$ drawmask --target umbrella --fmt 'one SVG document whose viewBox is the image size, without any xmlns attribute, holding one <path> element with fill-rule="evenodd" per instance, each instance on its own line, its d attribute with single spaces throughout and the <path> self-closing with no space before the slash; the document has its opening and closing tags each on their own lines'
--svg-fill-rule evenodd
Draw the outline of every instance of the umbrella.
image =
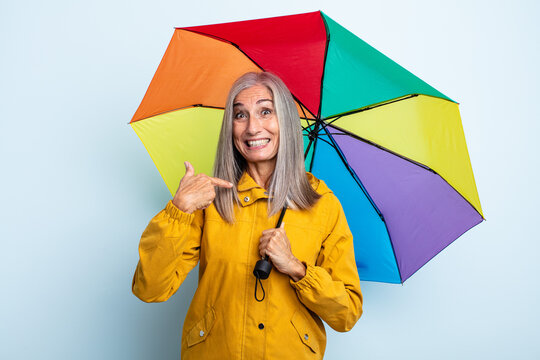
<svg viewBox="0 0 540 360">
<path fill-rule="evenodd" d="M 432 87 L 369 45 L 321 12 L 308 13 L 262 19 L 174 29 L 173 36 L 145 95 L 130 123 L 150 154 L 172 195 L 184 173 L 183 160 L 190 160 L 198 171 L 211 174 L 226 96 L 234 80 L 247 71 L 271 71 L 283 79 L 295 98 L 304 130 L 306 169 L 325 181 L 341 201 L 354 238 L 358 272 L 362 280 L 402 283 L 458 237 L 484 219 L 469 158 L 457 103 Z"/>
</svg>

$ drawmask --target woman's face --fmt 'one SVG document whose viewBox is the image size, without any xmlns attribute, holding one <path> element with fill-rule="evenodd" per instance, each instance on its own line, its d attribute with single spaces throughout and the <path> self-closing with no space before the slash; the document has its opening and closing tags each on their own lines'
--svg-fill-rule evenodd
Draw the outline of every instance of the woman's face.
<svg viewBox="0 0 540 360">
<path fill-rule="evenodd" d="M 257 84 L 249 88 L 245 89 L 238 94 L 234 100 L 233 113 L 233 137 L 236 148 L 242 155 L 248 163 L 266 163 L 274 165 L 279 145 L 279 126 L 278 119 L 276 115 L 272 95 L 268 88 L 263 85 Z"/>
</svg>

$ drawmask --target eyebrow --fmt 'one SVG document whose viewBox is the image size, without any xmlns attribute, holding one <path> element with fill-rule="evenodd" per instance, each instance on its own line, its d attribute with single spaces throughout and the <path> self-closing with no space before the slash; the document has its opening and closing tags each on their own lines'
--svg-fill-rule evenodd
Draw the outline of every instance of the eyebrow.
<svg viewBox="0 0 540 360">
<path fill-rule="evenodd" d="M 256 104 L 258 104 L 265 101 L 268 101 L 273 103 L 273 100 L 271 99 L 261 99 L 257 101 Z M 238 102 L 233 104 L 233 107 L 238 106 L 244 105 L 242 103 Z"/>
</svg>

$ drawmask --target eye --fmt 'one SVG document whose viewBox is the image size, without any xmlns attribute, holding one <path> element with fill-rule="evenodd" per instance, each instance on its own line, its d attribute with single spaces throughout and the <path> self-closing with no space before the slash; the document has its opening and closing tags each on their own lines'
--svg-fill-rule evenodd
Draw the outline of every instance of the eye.
<svg viewBox="0 0 540 360">
<path fill-rule="evenodd" d="M 237 113 L 234 116 L 235 119 L 240 119 L 245 117 L 245 114 L 241 112 Z"/>
<path fill-rule="evenodd" d="M 264 115 L 268 115 L 272 113 L 273 112 L 269 109 L 264 109 L 260 112 Z"/>
</svg>

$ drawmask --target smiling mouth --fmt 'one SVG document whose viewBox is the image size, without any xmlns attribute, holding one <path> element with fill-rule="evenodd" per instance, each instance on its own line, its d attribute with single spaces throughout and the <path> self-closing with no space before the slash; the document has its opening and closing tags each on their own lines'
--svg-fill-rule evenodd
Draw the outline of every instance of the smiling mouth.
<svg viewBox="0 0 540 360">
<path fill-rule="evenodd" d="M 271 140 L 269 139 L 258 139 L 256 140 L 251 140 L 245 141 L 246 145 L 251 148 L 252 147 L 256 147 L 260 146 L 265 145 Z"/>
</svg>

